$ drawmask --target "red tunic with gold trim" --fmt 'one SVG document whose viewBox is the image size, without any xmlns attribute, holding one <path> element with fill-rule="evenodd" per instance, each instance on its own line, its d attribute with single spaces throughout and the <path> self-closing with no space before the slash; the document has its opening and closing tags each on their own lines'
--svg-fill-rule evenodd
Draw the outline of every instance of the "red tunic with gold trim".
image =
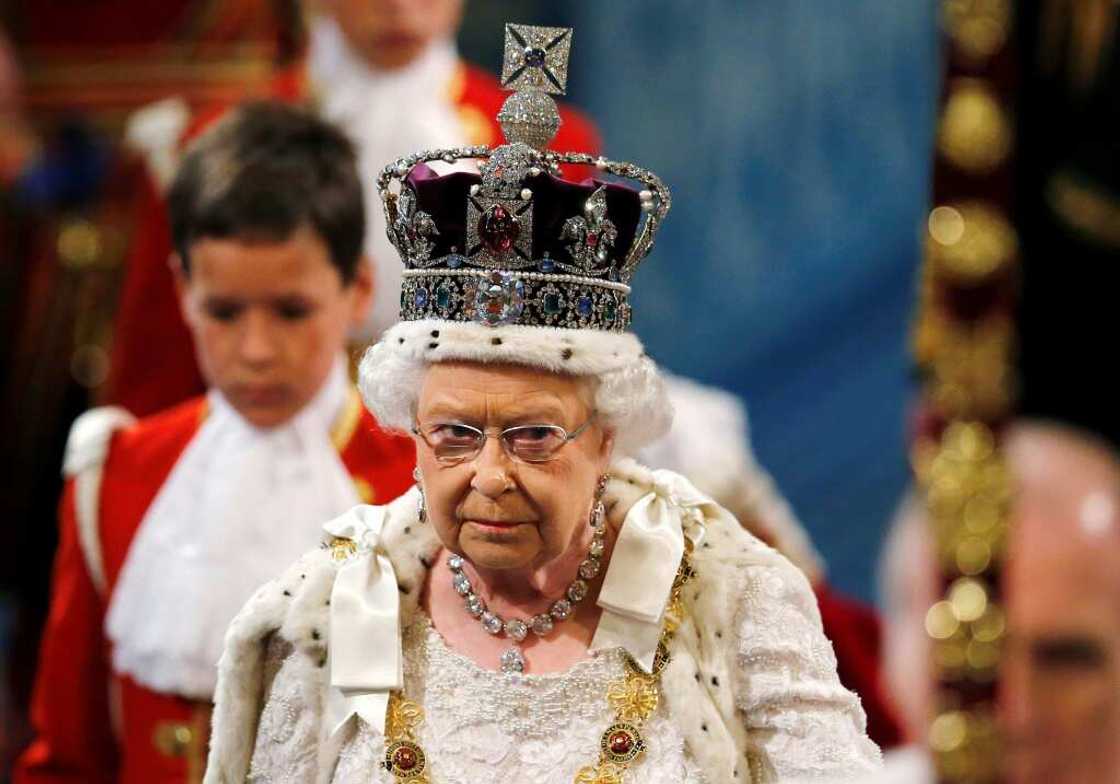
<svg viewBox="0 0 1120 784">
<path fill-rule="evenodd" d="M 150 176 L 137 186 L 142 194 L 136 223 L 137 229 L 126 262 L 127 269 L 116 321 L 107 402 L 124 407 L 137 416 L 145 416 L 203 392 L 204 384 L 196 363 L 192 341 L 181 315 L 168 262 L 172 251 L 169 225 L 159 185 Z M 463 63 L 447 89 L 469 144 L 496 145 L 504 141 L 495 117 L 508 94 L 491 74 Z M 598 153 L 601 145 L 597 131 L 587 118 L 569 107 L 560 106 L 562 125 L 551 147 L 558 150 Z M 299 102 L 308 98 L 306 71 L 303 66 L 278 74 L 269 97 Z M 180 140 L 182 145 L 220 117 L 229 107 L 222 106 L 199 109 Z M 397 263 L 395 259 L 381 263 Z"/>
<path fill-rule="evenodd" d="M 200 781 L 205 765 L 210 705 L 173 695 L 155 692 L 112 670 L 110 645 L 104 630 L 107 607 L 130 546 L 146 512 L 206 415 L 206 398 L 197 398 L 104 436 L 108 452 L 103 456 L 95 531 L 103 575 L 91 574 L 88 538 L 84 543 L 77 510 L 80 490 L 75 479 L 68 479 L 60 507 L 60 544 L 54 567 L 51 610 L 44 634 L 32 706 L 32 721 L 37 736 L 15 766 L 15 784 L 177 784 Z M 343 414 L 336 421 L 331 437 L 363 500 L 385 503 L 409 488 L 415 456 L 411 440 L 382 431 L 351 388 Z M 103 579 L 104 591 L 96 585 Z"/>
</svg>

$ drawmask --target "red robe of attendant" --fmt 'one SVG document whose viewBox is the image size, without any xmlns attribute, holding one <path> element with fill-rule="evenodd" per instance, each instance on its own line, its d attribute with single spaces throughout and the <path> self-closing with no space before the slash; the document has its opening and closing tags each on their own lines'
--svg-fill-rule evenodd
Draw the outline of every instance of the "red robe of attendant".
<svg viewBox="0 0 1120 784">
<path fill-rule="evenodd" d="M 162 192 L 149 175 L 137 186 L 142 192 L 136 231 L 126 264 L 126 276 L 116 319 L 107 402 L 122 406 L 137 416 L 145 416 L 202 393 L 205 387 L 196 363 L 191 337 L 181 315 L 169 262 L 172 252 L 171 237 Z M 492 75 L 463 63 L 448 89 L 469 145 L 498 145 L 504 141 L 495 117 L 508 94 Z M 590 121 L 574 110 L 560 106 L 562 125 L 551 147 L 556 150 L 598 153 L 600 146 L 598 134 Z M 278 75 L 270 97 L 294 101 L 303 100 L 307 91 L 304 70 L 296 69 Z M 228 107 L 214 107 L 198 112 L 181 141 L 188 141 L 221 116 Z M 375 259 L 374 264 L 399 264 L 395 259 Z"/>
<path fill-rule="evenodd" d="M 104 633 L 106 610 L 132 541 L 150 505 L 205 417 L 205 398 L 196 398 L 113 434 L 103 466 L 97 530 L 106 587 L 104 593 L 96 587 L 82 546 L 76 514 L 75 480 L 68 480 L 60 507 L 60 544 L 54 567 L 51 610 L 44 633 L 32 705 L 32 722 L 37 736 L 18 761 L 14 773 L 14 784 L 184 784 L 202 781 L 207 749 L 210 705 L 170 694 L 155 692 L 112 670 L 111 646 Z M 387 503 L 410 487 L 415 456 L 412 440 L 382 431 L 351 389 L 345 411 L 337 420 L 331 437 L 361 496 L 366 502 Z"/>
</svg>

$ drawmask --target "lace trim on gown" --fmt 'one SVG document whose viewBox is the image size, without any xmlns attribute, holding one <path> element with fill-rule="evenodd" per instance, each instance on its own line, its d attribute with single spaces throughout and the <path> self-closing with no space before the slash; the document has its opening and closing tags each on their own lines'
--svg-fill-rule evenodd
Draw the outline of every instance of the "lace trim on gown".
<svg viewBox="0 0 1120 784">
<path fill-rule="evenodd" d="M 772 782 L 863 782 L 880 766 L 880 751 L 866 736 L 866 720 L 857 696 L 840 685 L 832 643 L 822 633 L 814 596 L 776 568 L 768 566 L 747 569 L 737 623 L 739 639 L 736 704 L 757 751 L 754 779 L 765 784 Z"/>
<path fill-rule="evenodd" d="M 247 779 L 248 784 L 305 784 L 316 781 L 318 766 L 318 743 L 322 711 L 320 695 L 326 692 L 308 693 L 307 683 L 325 683 L 325 667 L 315 669 L 322 675 L 308 679 L 307 670 L 316 666 L 305 657 L 293 654 L 293 646 L 274 634 L 267 644 L 263 675 L 265 705 L 258 725 L 256 742 Z"/>
</svg>

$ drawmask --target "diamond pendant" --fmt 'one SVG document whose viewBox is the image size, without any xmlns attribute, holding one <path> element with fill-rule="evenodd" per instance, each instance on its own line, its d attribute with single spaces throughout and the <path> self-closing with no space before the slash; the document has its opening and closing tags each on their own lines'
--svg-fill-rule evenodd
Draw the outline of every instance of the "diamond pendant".
<svg viewBox="0 0 1120 784">
<path fill-rule="evenodd" d="M 501 655 L 500 661 L 501 665 L 501 671 L 505 673 L 522 673 L 525 668 L 525 661 L 521 650 L 515 647 L 505 650 Z"/>
</svg>

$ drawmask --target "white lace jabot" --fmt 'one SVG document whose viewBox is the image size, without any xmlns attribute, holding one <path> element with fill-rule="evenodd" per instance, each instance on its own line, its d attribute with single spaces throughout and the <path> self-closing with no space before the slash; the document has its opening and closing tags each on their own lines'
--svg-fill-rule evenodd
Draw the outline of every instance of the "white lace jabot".
<svg viewBox="0 0 1120 784">
<path fill-rule="evenodd" d="M 349 388 L 344 357 L 340 357 L 317 395 L 291 421 L 266 431 L 251 426 L 217 390 L 209 394 L 209 414 L 180 457 L 147 512 L 133 540 L 108 608 L 106 629 L 113 646 L 113 667 L 149 688 L 201 700 L 213 697 L 225 628 L 253 590 L 318 541 L 321 522 L 360 502 L 355 487 L 330 438 L 330 428 L 345 404 Z"/>
</svg>

